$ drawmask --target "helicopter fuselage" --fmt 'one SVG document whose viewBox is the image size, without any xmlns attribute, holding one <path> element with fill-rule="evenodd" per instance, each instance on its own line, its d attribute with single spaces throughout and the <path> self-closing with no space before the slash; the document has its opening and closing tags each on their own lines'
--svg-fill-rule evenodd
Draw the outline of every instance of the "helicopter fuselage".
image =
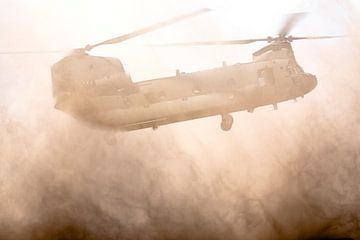
<svg viewBox="0 0 360 240">
<path fill-rule="evenodd" d="M 84 121 L 100 127 L 123 130 L 133 130 L 150 127 L 155 128 L 159 126 L 176 122 L 216 115 L 220 115 L 224 117 L 233 112 L 246 110 L 251 112 L 258 107 L 272 104 L 276 107 L 277 103 L 303 96 L 315 88 L 317 82 L 315 76 L 304 72 L 292 58 L 272 58 L 271 60 L 259 59 L 255 62 L 230 65 L 224 65 L 220 67 L 208 70 L 190 73 L 176 72 L 175 76 L 156 79 L 133 83 L 127 79 L 125 83 L 121 83 L 127 75 L 123 71 L 113 72 L 107 69 L 106 81 L 103 78 L 100 82 L 111 82 L 108 88 L 104 88 L 104 84 L 97 84 L 94 80 L 84 82 L 85 86 L 74 91 L 60 91 L 55 89 L 54 93 L 57 108 L 71 114 L 75 117 Z"/>
</svg>

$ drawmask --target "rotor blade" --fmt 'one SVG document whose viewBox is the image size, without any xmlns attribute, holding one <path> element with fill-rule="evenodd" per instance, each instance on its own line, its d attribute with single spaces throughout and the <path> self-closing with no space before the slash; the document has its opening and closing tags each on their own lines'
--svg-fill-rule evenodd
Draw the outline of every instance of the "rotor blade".
<svg viewBox="0 0 360 240">
<path fill-rule="evenodd" d="M 63 53 L 68 51 L 70 50 L 55 50 L 43 51 L 39 50 L 41 51 L 0 51 L 0 55 L 12 55 L 17 54 L 15 55 L 28 54 L 50 54 Z"/>
<path fill-rule="evenodd" d="M 282 37 L 283 37 L 289 34 L 290 31 L 294 28 L 297 23 L 307 15 L 307 13 L 303 12 L 299 13 L 290 14 L 287 18 L 282 27 L 279 31 L 278 35 Z"/>
<path fill-rule="evenodd" d="M 338 35 L 336 36 L 320 36 L 304 37 L 291 37 L 292 40 L 307 40 L 316 39 L 314 40 L 319 39 L 327 39 L 340 38 L 347 37 L 344 35 Z"/>
<path fill-rule="evenodd" d="M 267 38 L 264 38 L 260 39 L 255 39 L 237 40 L 219 41 L 206 41 L 192 42 L 176 43 L 164 44 L 154 45 L 157 46 L 197 46 L 216 45 L 233 45 L 248 44 L 259 41 L 268 41 L 268 39 Z"/>
<path fill-rule="evenodd" d="M 104 41 L 93 45 L 89 45 L 84 48 L 88 51 L 89 51 L 96 47 L 101 45 L 119 43 L 124 41 L 138 36 L 147 33 L 164 27 L 168 25 L 176 23 L 176 22 L 184 20 L 210 11 L 212 10 L 208 8 L 204 8 L 199 10 L 198 10 L 191 13 L 178 16 L 162 22 L 157 23 L 152 25 L 138 30 L 121 36 Z"/>
</svg>

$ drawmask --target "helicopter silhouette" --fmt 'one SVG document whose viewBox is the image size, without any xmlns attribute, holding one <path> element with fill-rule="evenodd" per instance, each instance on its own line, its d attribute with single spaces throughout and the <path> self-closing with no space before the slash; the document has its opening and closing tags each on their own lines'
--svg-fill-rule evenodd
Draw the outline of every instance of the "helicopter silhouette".
<svg viewBox="0 0 360 240">
<path fill-rule="evenodd" d="M 253 43 L 258 41 L 269 43 L 264 47 L 253 53 L 253 61 L 248 63 L 239 63 L 232 65 L 226 65 L 202 71 L 187 73 L 183 73 L 177 70 L 175 75 L 161 78 L 143 81 L 134 83 L 125 71 L 121 61 L 115 58 L 88 55 L 88 51 L 103 45 L 119 43 L 166 26 L 210 11 L 210 9 L 201 9 L 192 13 L 176 17 L 127 34 L 76 50 L 52 66 L 52 72 L 53 94 L 56 108 L 94 126 L 117 130 L 133 130 L 145 128 L 151 128 L 156 129 L 160 126 L 177 122 L 217 115 L 221 116 L 221 129 L 225 131 L 230 130 L 233 124 L 231 113 L 245 110 L 251 112 L 259 106 L 272 105 L 277 109 L 277 103 L 303 97 L 317 86 L 317 78 L 312 74 L 305 72 L 297 62 L 291 45 L 293 41 L 300 40 L 336 38 L 341 36 L 294 37 L 288 34 L 298 22 L 304 17 L 306 13 L 298 13 L 290 15 L 281 28 L 276 37 L 271 37 L 240 40 L 197 42 L 166 44 L 168 46 L 232 45 Z"/>
</svg>

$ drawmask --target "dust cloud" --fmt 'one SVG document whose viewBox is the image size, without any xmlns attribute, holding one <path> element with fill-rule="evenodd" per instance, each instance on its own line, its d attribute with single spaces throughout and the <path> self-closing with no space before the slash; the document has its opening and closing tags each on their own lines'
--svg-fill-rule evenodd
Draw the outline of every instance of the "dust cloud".
<svg viewBox="0 0 360 240">
<path fill-rule="evenodd" d="M 229 133 L 224 134 L 206 124 L 208 120 L 200 120 L 207 132 L 196 137 L 182 132 L 187 131 L 183 125 L 165 127 L 156 132 L 147 130 L 125 133 L 112 133 L 89 128 L 76 121 L 66 118 L 56 119 L 44 114 L 38 117 L 36 123 L 30 127 L 7 111 L 6 105 L 0 108 L 0 239 L 311 239 L 360 238 L 360 145 L 359 82 L 360 40 L 351 38 L 344 49 L 337 49 L 329 55 L 324 52 L 318 64 L 324 74 L 319 81 L 323 81 L 309 99 L 305 98 L 299 105 L 289 106 L 276 112 L 256 112 L 250 117 L 240 114 L 234 125 L 241 124 L 241 118 L 247 118 L 249 122 Z"/>
</svg>

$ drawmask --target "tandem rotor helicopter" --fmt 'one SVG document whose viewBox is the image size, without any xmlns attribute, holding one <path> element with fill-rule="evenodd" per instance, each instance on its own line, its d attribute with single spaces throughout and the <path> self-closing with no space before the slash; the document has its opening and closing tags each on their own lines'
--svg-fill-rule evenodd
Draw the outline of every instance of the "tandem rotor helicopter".
<svg viewBox="0 0 360 240">
<path fill-rule="evenodd" d="M 101 45 L 119 43 L 124 41 L 188 18 L 211 11 L 208 8 L 200 10 L 159 23 L 128 34 L 76 50 L 52 66 L 53 95 L 55 100 L 55 108 L 72 115 L 76 118 L 99 127 L 122 130 L 133 130 L 145 128 L 151 128 L 155 129 L 162 125 L 194 119 L 217 115 L 221 116 L 221 129 L 227 131 L 231 129 L 233 122 L 231 113 L 245 110 L 252 113 L 256 107 L 271 105 L 277 110 L 277 103 L 301 97 L 313 90 L 317 84 L 316 76 L 305 72 L 297 62 L 291 44 L 295 40 L 336 38 L 341 36 L 295 37 L 288 34 L 298 21 L 304 17 L 303 13 L 291 14 L 284 24 L 276 37 L 240 40 L 207 42 L 197 42 L 170 44 L 175 46 L 248 44 L 260 41 L 269 43 L 268 45 L 253 53 L 253 61 L 248 63 L 239 63 L 232 65 L 224 64 L 220 67 L 207 70 L 189 73 L 183 73 L 177 70 L 175 75 L 167 77 L 143 81 L 134 83 L 124 69 L 120 60 L 113 58 L 88 55 L 89 51 Z"/>
</svg>

